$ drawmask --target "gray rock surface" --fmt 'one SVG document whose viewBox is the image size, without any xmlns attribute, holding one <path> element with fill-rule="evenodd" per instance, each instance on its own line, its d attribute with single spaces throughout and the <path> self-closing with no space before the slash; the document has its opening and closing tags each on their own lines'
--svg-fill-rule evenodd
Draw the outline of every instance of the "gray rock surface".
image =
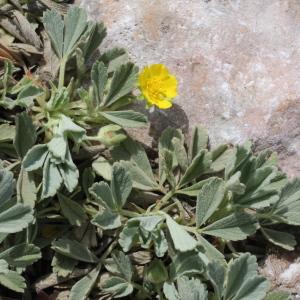
<svg viewBox="0 0 300 300">
<path fill-rule="evenodd" d="M 103 47 L 120 46 L 126 48 L 134 61 L 141 66 L 154 63 L 165 63 L 180 81 L 179 96 L 175 101 L 182 109 L 183 115 L 179 119 L 174 115 L 178 107 L 165 113 L 156 113 L 151 116 L 155 126 L 164 127 L 159 125 L 166 117 L 173 119 L 172 123 L 188 122 L 182 126 L 191 128 L 199 122 L 208 128 L 213 144 L 224 142 L 242 142 L 249 138 L 253 140 L 259 149 L 270 148 L 278 151 L 282 167 L 291 176 L 300 175 L 300 9 L 300 2 L 295 0 L 138 0 L 79 0 L 80 4 L 86 8 L 91 18 L 104 21 L 108 29 L 108 36 Z"/>
</svg>

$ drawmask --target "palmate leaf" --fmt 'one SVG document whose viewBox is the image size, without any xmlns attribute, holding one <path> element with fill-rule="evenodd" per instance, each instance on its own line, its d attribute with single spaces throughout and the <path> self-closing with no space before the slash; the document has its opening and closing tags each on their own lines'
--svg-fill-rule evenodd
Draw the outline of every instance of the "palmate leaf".
<svg viewBox="0 0 300 300">
<path fill-rule="evenodd" d="M 88 247 L 80 243 L 75 240 L 71 240 L 66 238 L 63 238 L 53 242 L 52 247 L 54 250 L 62 255 L 81 261 L 90 263 L 94 263 L 98 261 L 97 257 L 88 249 Z"/>
<path fill-rule="evenodd" d="M 246 237 L 255 233 L 259 226 L 257 221 L 255 217 L 245 213 L 234 213 L 224 218 L 220 219 L 202 229 L 202 233 L 222 238 L 226 240 L 230 240 L 234 241 L 241 240 L 245 239 Z"/>
<path fill-rule="evenodd" d="M 99 112 L 103 117 L 112 122 L 126 128 L 143 127 L 147 126 L 147 120 L 146 116 L 138 112 L 136 112 L 131 110 L 127 110 L 125 111 L 111 111 Z"/>
<path fill-rule="evenodd" d="M 0 259 L 3 259 L 8 262 L 10 266 L 12 266 L 22 268 L 32 264 L 41 258 L 41 254 L 40 249 L 36 246 L 32 244 L 28 244 L 24 243 L 23 244 L 17 245 L 10 248 L 0 253 Z"/>
<path fill-rule="evenodd" d="M 58 253 L 55 253 L 55 255 L 53 257 L 51 265 L 53 268 L 53 272 L 59 276 L 62 277 L 66 277 L 70 275 L 74 269 L 77 263 L 77 260 L 65 256 Z"/>
<path fill-rule="evenodd" d="M 201 126 L 198 126 L 194 128 L 192 136 L 191 141 L 189 148 L 189 156 L 191 162 L 193 159 L 201 150 L 206 149 L 207 149 L 208 143 L 208 134 L 206 129 Z"/>
<path fill-rule="evenodd" d="M 123 97 L 127 95 L 132 91 L 135 86 L 137 80 L 138 72 L 138 67 L 134 65 L 135 64 L 129 62 L 120 66 L 120 67 L 115 70 L 110 87 L 109 91 L 103 103 L 103 105 L 107 107 L 113 104 L 118 100 Z"/>
<path fill-rule="evenodd" d="M 96 102 L 96 107 L 102 103 L 104 98 L 104 94 L 105 88 L 108 78 L 107 68 L 102 61 L 97 61 L 93 66 L 91 72 L 91 78 L 93 86 L 93 95 Z"/>
<path fill-rule="evenodd" d="M 223 291 L 225 280 L 225 268 L 218 262 L 214 260 L 207 265 L 207 274 L 209 278 L 212 283 L 217 299 L 221 300 L 222 299 Z"/>
<path fill-rule="evenodd" d="M 23 293 L 26 286 L 25 279 L 20 274 L 15 271 L 10 271 L 5 274 L 0 274 L 0 285 L 2 285 L 14 291 L 19 293 Z"/>
<path fill-rule="evenodd" d="M 266 239 L 270 242 L 282 248 L 291 251 L 295 249 L 293 248 L 297 245 L 297 241 L 295 239 L 294 235 L 290 234 L 286 232 L 283 232 L 267 228 L 261 228 L 261 230 Z"/>
<path fill-rule="evenodd" d="M 115 213 L 109 209 L 104 209 L 104 210 L 98 213 L 91 221 L 92 224 L 101 228 L 104 230 L 110 230 L 115 229 L 121 226 L 122 225 L 120 215 L 116 213 Z"/>
<path fill-rule="evenodd" d="M 69 300 L 83 300 L 87 298 L 93 287 L 96 282 L 99 273 L 101 269 L 102 264 L 98 264 L 94 269 L 81 279 L 72 287 Z"/>
<path fill-rule="evenodd" d="M 80 38 L 84 32 L 87 27 L 87 17 L 85 11 L 78 7 L 74 6 L 69 9 L 67 14 L 63 20 L 56 10 L 46 11 L 43 17 L 43 23 L 46 30 L 50 38 L 55 51 L 59 58 L 68 57 L 73 51 Z"/>
<path fill-rule="evenodd" d="M 222 179 L 217 178 L 204 185 L 197 197 L 196 216 L 196 222 L 198 228 L 205 223 L 212 215 L 218 208 L 222 201 L 225 195 L 225 185 Z"/>
<path fill-rule="evenodd" d="M 129 283 L 124 279 L 120 277 L 114 276 L 112 276 L 107 279 L 102 286 L 102 288 L 103 292 L 108 293 L 109 293 L 115 298 L 120 298 L 125 297 L 129 295 L 133 292 L 133 287 L 131 283 Z"/>
<path fill-rule="evenodd" d="M 257 270 L 258 266 L 257 265 L 255 256 L 251 256 L 251 255 L 247 253 L 241 255 L 238 259 L 232 260 L 229 264 L 229 268 L 227 276 L 227 281 L 226 288 L 224 294 L 224 299 L 241 300 L 249 300 L 253 299 L 262 300 L 266 294 L 268 288 L 268 284 L 267 280 L 263 277 L 258 275 Z"/>
</svg>

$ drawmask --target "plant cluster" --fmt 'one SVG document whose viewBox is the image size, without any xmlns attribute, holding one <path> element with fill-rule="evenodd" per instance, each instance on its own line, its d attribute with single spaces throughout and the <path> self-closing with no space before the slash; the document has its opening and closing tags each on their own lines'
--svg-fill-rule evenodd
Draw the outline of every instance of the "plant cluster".
<svg viewBox="0 0 300 300">
<path fill-rule="evenodd" d="M 250 142 L 235 146 L 225 144 L 211 150 L 206 130 L 200 126 L 195 128 L 189 144 L 180 130 L 168 127 L 158 140 L 158 152 L 147 153 L 142 144 L 127 136 L 125 128 L 146 126 L 147 120 L 144 114 L 125 108 L 139 97 L 136 87 L 138 80 L 138 68 L 129 60 L 125 50 L 116 48 L 97 55 L 98 47 L 106 35 L 104 24 L 88 21 L 83 10 L 72 6 L 63 17 L 54 1 L 38 1 L 33 3 L 51 3 L 56 5 L 42 15 L 30 9 L 29 2 L 6 12 L 19 15 L 26 19 L 31 29 L 40 40 L 45 61 L 28 66 L 28 57 L 18 60 L 5 54 L 0 86 L 0 295 L 26 299 L 31 299 L 42 291 L 51 294 L 69 291 L 70 300 L 125 298 L 129 299 L 212 300 L 289 299 L 289 295 L 270 292 L 270 284 L 258 271 L 257 259 L 266 254 L 265 246 L 270 244 L 292 251 L 297 243 L 292 229 L 300 225 L 300 179 L 289 180 L 278 168 L 276 154 L 266 151 L 254 155 Z M 142 92 L 148 103 L 167 108 L 176 92 L 176 83 L 172 75 L 156 89 L 156 82 L 164 79 L 163 72 L 167 72 L 160 64 L 143 72 L 140 78 Z M 45 69 L 51 70 L 49 78 L 45 80 Z M 10 8 L 18 1 L 11 1 Z M 47 38 L 50 45 L 46 51 Z"/>
</svg>

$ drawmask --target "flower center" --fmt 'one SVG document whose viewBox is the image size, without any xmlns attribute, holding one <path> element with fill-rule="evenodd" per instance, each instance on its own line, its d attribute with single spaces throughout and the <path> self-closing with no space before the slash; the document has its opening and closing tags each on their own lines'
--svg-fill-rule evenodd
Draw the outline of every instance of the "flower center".
<svg viewBox="0 0 300 300">
<path fill-rule="evenodd" d="M 164 93 L 162 91 L 161 82 L 157 78 L 153 78 L 149 80 L 147 84 L 147 89 L 150 97 L 156 99 L 162 99 L 160 98 L 164 97 Z"/>
</svg>

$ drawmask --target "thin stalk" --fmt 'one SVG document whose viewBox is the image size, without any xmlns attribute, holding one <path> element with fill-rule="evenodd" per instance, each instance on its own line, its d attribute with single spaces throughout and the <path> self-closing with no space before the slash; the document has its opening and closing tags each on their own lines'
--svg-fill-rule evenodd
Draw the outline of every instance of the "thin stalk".
<svg viewBox="0 0 300 300">
<path fill-rule="evenodd" d="M 59 78 L 58 89 L 62 88 L 64 86 L 65 72 L 67 60 L 66 58 L 62 58 L 60 65 Z"/>
<path fill-rule="evenodd" d="M 163 206 L 168 203 L 169 199 L 174 195 L 174 191 L 170 191 L 165 195 L 164 196 L 164 197 L 159 200 L 156 206 L 154 211 L 156 211 L 156 212 L 160 210 L 162 206 Z"/>
<path fill-rule="evenodd" d="M 140 216 L 141 215 L 135 212 L 130 211 L 122 209 L 120 212 L 120 214 L 126 217 L 132 217 L 132 218 Z"/>
</svg>

